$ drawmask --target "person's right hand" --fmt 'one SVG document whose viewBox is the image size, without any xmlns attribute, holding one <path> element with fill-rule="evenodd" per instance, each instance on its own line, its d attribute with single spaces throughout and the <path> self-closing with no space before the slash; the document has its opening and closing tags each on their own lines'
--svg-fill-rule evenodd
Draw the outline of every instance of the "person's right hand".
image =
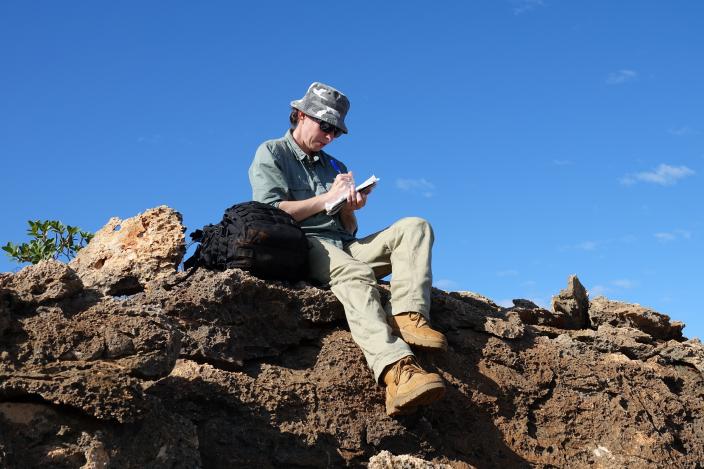
<svg viewBox="0 0 704 469">
<path fill-rule="evenodd" d="M 337 175 L 330 189 L 327 194 L 328 195 L 327 202 L 331 203 L 343 196 L 348 196 L 351 187 L 354 189 L 355 185 L 352 172 L 342 173 Z"/>
</svg>

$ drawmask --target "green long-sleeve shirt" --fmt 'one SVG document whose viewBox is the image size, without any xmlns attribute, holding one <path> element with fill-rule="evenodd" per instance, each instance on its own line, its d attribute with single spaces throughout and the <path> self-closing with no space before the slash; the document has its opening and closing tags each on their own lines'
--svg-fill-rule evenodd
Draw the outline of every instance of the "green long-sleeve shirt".
<svg viewBox="0 0 704 469">
<path fill-rule="evenodd" d="M 254 200 L 278 207 L 281 201 L 290 201 L 305 200 L 328 191 L 338 173 L 330 162 L 333 158 L 322 150 L 310 157 L 297 145 L 290 130 L 282 138 L 266 141 L 259 146 L 249 170 L 249 177 Z M 316 237 L 332 243 L 341 248 L 345 244 L 354 240 L 355 236 L 345 230 L 339 215 L 329 216 L 323 211 L 299 222 L 306 235 Z M 347 172 L 347 166 L 335 159 L 341 172 Z"/>
</svg>

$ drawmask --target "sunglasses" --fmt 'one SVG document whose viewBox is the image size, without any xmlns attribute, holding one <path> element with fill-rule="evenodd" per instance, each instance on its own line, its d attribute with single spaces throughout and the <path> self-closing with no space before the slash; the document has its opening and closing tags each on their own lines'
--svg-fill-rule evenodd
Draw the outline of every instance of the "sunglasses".
<svg viewBox="0 0 704 469">
<path fill-rule="evenodd" d="M 321 131 L 325 133 L 333 133 L 334 137 L 336 138 L 345 133 L 340 129 L 333 125 L 319 119 L 309 116 L 313 120 L 318 123 Z"/>
</svg>

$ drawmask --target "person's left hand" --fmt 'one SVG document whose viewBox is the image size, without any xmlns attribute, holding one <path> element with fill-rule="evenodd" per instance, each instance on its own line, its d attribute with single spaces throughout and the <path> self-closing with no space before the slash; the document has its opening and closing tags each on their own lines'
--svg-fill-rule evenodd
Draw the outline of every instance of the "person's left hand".
<svg viewBox="0 0 704 469">
<path fill-rule="evenodd" d="M 347 199 L 347 205 L 350 210 L 358 210 L 364 207 L 366 204 L 368 193 L 361 193 L 356 191 L 353 186 Z"/>
</svg>

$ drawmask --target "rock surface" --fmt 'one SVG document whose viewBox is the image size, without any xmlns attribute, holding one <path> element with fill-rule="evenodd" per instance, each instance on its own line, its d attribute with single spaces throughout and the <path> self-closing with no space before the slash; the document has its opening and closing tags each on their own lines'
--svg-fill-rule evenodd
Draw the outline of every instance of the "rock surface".
<svg viewBox="0 0 704 469">
<path fill-rule="evenodd" d="M 552 298 L 552 309 L 556 318 L 550 325 L 567 329 L 580 329 L 584 327 L 588 324 L 588 317 L 589 301 L 586 289 L 580 282 L 576 275 L 571 275 L 568 279 L 568 287 Z"/>
<path fill-rule="evenodd" d="M 636 304 L 629 304 L 610 300 L 604 297 L 598 297 L 590 302 L 588 313 L 592 328 L 604 324 L 609 324 L 617 327 L 621 326 L 632 327 L 642 330 L 657 339 L 669 340 L 670 339 L 681 340 L 684 323 L 677 321 L 671 322 L 668 316 Z"/>
<path fill-rule="evenodd" d="M 86 247 L 80 250 L 75 258 L 69 264 L 80 277 L 87 288 L 95 288 L 108 295 L 116 295 L 131 294 L 144 290 L 150 281 L 160 281 L 175 272 L 185 252 L 185 237 L 181 214 L 166 206 L 160 206 L 124 220 L 114 217 L 100 230 Z"/>
<path fill-rule="evenodd" d="M 407 455 L 400 455 L 396 456 L 385 450 L 380 453 L 369 460 L 368 469 L 452 469 L 452 465 L 432 463 L 419 458 Z"/>
<path fill-rule="evenodd" d="M 433 325 L 447 334 L 449 346 L 447 353 L 417 352 L 420 363 L 442 375 L 448 387 L 444 400 L 397 419 L 385 416 L 383 389 L 376 385 L 359 348 L 352 342 L 341 305 L 330 291 L 307 285 L 260 280 L 240 271 L 179 273 L 167 262 L 164 272 L 152 274 L 143 291 L 115 298 L 83 271 L 80 289 L 69 266 L 38 267 L 0 279 L 0 468 L 43 467 L 184 467 L 482 467 L 696 467 L 704 458 L 704 348 L 700 342 L 681 337 L 682 325 L 640 306 L 598 299 L 587 305 L 590 320 L 578 327 L 565 319 L 565 306 L 551 311 L 523 302 L 505 309 L 479 294 L 432 289 Z M 558 298 L 584 311 L 577 287 Z M 384 302 L 389 300 L 388 285 L 378 286 Z M 51 286 L 32 295 L 32 285 Z M 50 280 L 47 272 L 63 273 Z"/>
<path fill-rule="evenodd" d="M 52 259 L 41 261 L 35 265 L 31 265 L 21 270 L 15 275 L 0 277 L 0 290 L 12 290 L 15 298 L 20 302 L 39 304 L 51 301 L 57 301 L 74 295 L 83 290 L 83 284 L 73 269 L 61 262 Z"/>
</svg>

